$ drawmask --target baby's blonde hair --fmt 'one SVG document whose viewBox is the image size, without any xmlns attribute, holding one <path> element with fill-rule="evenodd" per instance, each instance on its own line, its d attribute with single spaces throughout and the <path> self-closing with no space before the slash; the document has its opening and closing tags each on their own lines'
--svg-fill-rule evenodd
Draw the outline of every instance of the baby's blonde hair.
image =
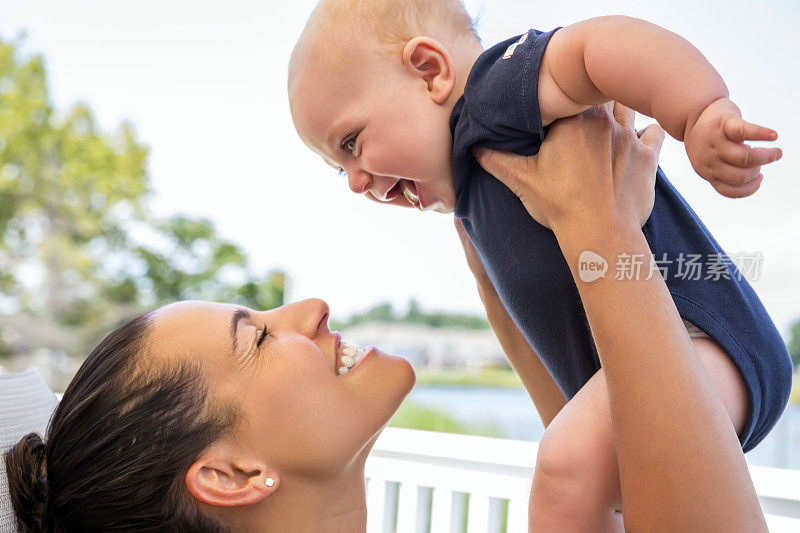
<svg viewBox="0 0 800 533">
<path fill-rule="evenodd" d="M 416 36 L 425 35 L 440 41 L 448 47 L 465 38 L 480 43 L 475 27 L 476 21 L 471 18 L 461 0 L 321 0 L 310 16 L 292 52 L 289 67 L 290 80 L 295 70 L 315 46 L 336 46 L 335 42 L 319 42 L 319 37 L 324 39 L 345 36 L 353 38 L 372 39 L 379 44 L 378 51 L 391 55 L 397 53 L 407 41 Z"/>
</svg>

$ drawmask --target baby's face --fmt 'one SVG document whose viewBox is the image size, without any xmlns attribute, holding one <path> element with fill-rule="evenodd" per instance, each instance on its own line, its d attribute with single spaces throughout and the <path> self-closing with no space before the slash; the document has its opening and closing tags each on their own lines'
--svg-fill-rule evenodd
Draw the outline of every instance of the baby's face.
<svg viewBox="0 0 800 533">
<path fill-rule="evenodd" d="M 452 137 L 449 125 L 451 106 L 433 101 L 427 82 L 406 73 L 399 57 L 395 65 L 384 57 L 359 51 L 346 52 L 340 49 L 317 58 L 310 67 L 304 67 L 290 83 L 289 96 L 294 124 L 303 141 L 330 165 L 346 175 L 349 188 L 354 192 L 384 203 L 450 213 L 456 208 L 452 164 Z"/>
</svg>

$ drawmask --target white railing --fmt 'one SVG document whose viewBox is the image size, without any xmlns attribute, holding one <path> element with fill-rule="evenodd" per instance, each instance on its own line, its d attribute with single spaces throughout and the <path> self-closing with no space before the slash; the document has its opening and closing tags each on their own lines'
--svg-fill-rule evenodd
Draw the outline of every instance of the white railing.
<svg viewBox="0 0 800 533">
<path fill-rule="evenodd" d="M 527 503 L 538 444 L 534 442 L 471 436 L 405 429 L 387 428 L 379 438 L 366 464 L 368 517 L 367 533 L 417 533 L 421 532 L 446 533 L 466 531 L 470 533 L 527 532 Z M 750 472 L 771 532 L 800 532 L 800 471 L 750 466 Z"/>
</svg>

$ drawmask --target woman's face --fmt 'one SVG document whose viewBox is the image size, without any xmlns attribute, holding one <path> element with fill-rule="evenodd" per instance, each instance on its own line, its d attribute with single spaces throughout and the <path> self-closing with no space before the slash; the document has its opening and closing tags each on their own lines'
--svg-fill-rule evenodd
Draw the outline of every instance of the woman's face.
<svg viewBox="0 0 800 533">
<path fill-rule="evenodd" d="M 370 348 L 363 359 L 341 378 L 336 368 L 341 366 L 341 337 L 328 329 L 329 306 L 321 300 L 306 300 L 268 311 L 257 311 L 234 305 L 194 301 L 181 302 L 161 308 L 155 312 L 151 339 L 153 352 L 164 357 L 187 357 L 200 359 L 215 399 L 232 402 L 241 409 L 240 425 L 235 437 L 236 450 L 257 455 L 278 470 L 281 476 L 323 477 L 334 476 L 347 466 L 383 428 L 413 386 L 416 377 L 408 361 Z"/>
</svg>

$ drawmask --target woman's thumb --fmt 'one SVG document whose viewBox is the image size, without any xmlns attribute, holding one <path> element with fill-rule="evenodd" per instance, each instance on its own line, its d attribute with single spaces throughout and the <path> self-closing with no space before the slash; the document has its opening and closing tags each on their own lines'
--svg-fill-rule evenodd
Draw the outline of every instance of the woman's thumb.
<svg viewBox="0 0 800 533">
<path fill-rule="evenodd" d="M 665 138 L 665 131 L 657 124 L 652 124 L 637 133 L 642 142 L 654 150 L 657 160 Z"/>
<path fill-rule="evenodd" d="M 518 176 L 520 172 L 520 160 L 526 159 L 525 156 L 521 156 L 510 152 L 502 152 L 475 145 L 472 148 L 473 155 L 481 166 L 489 173 L 498 179 L 513 191 L 517 191 Z M 531 174 L 531 168 L 525 172 Z"/>
</svg>

